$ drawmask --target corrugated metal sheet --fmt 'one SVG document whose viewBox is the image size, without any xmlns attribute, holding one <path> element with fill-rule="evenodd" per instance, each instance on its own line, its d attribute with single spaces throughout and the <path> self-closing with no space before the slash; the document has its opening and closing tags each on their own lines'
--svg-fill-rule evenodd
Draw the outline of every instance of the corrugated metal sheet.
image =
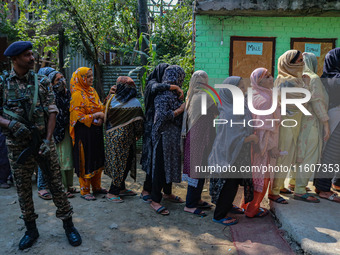
<svg viewBox="0 0 340 255">
<path fill-rule="evenodd" d="M 65 72 L 66 80 L 68 81 L 67 84 L 69 84 L 71 78 L 73 73 L 74 72 L 80 67 L 86 67 L 93 68 L 93 66 L 89 61 L 85 59 L 81 53 L 82 52 L 76 52 L 72 54 L 70 53 L 72 52 L 72 48 L 70 46 L 66 46 L 64 50 L 64 58 L 66 58 L 68 54 L 71 54 L 71 55 L 70 61 L 68 66 L 69 67 L 65 68 Z"/>
<path fill-rule="evenodd" d="M 110 89 L 113 85 L 115 85 L 116 81 L 119 76 L 128 76 L 129 72 L 137 68 L 139 66 L 118 66 L 104 65 L 106 66 L 102 66 L 102 75 L 104 90 L 105 94 L 107 94 Z M 136 71 L 136 72 L 131 73 L 130 77 L 133 79 L 137 87 L 138 95 L 139 99 L 142 96 L 141 91 L 140 75 L 140 71 Z"/>
</svg>

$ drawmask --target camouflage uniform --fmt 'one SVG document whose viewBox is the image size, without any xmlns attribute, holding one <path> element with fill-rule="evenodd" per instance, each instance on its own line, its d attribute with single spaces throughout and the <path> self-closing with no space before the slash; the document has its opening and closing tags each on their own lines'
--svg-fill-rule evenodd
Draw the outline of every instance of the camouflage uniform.
<svg viewBox="0 0 340 255">
<path fill-rule="evenodd" d="M 34 206 L 32 196 L 32 189 L 31 178 L 33 173 L 37 166 L 38 162 L 34 157 L 30 157 L 24 164 L 20 165 L 16 161 L 22 151 L 30 145 L 31 141 L 28 139 L 15 138 L 8 129 L 3 128 L 3 132 L 7 138 L 6 142 L 9 152 L 9 157 L 10 163 L 17 186 L 17 191 L 23 219 L 26 221 L 34 221 L 38 216 L 34 211 Z M 10 99 L 17 99 L 25 96 L 29 98 L 29 106 L 31 106 L 33 101 L 35 78 L 35 73 L 31 70 L 23 77 L 19 78 L 13 69 L 5 81 L 0 79 L 0 114 L 5 118 L 9 120 L 16 120 L 13 117 L 3 112 L 3 107 L 26 119 L 24 110 L 20 103 L 7 101 Z M 53 139 L 50 144 L 50 166 L 49 173 L 43 172 L 44 177 L 47 181 L 53 197 L 53 201 L 57 208 L 56 215 L 60 219 L 65 220 L 71 217 L 73 213 L 72 208 L 62 188 L 61 175 L 58 156 L 56 151 L 56 147 Z M 32 117 L 32 122 L 37 127 L 42 139 L 46 139 L 46 125 L 48 120 L 44 120 L 44 114 L 47 115 L 50 113 L 58 113 L 52 88 L 47 77 L 38 75 L 39 91 L 39 96 Z"/>
</svg>

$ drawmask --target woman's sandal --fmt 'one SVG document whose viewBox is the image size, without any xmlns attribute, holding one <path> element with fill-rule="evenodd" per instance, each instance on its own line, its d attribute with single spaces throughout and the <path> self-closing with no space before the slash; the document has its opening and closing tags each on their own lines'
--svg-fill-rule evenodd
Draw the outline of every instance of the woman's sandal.
<svg viewBox="0 0 340 255">
<path fill-rule="evenodd" d="M 238 219 L 230 217 L 226 217 L 228 218 L 222 218 L 221 220 L 217 220 L 213 219 L 213 223 L 214 222 L 221 224 L 225 226 L 230 226 L 238 223 Z M 224 221 L 232 221 L 228 223 L 224 223 Z"/>
<path fill-rule="evenodd" d="M 74 194 L 79 193 L 80 193 L 80 191 L 73 187 L 69 187 L 71 188 L 68 188 L 67 192 Z"/>
<path fill-rule="evenodd" d="M 119 196 L 135 196 L 138 194 L 134 192 L 135 191 L 129 190 L 125 190 L 125 191 L 119 194 Z"/>
<path fill-rule="evenodd" d="M 337 193 L 334 193 L 328 197 L 322 197 L 319 195 L 320 198 L 328 200 L 333 202 L 340 203 L 340 201 L 338 200 L 336 200 L 334 199 L 339 197 Z"/>
<path fill-rule="evenodd" d="M 288 203 L 284 198 L 280 196 L 276 199 L 274 199 L 268 196 L 268 199 L 274 202 L 281 204 L 288 204 Z"/>
<path fill-rule="evenodd" d="M 43 199 L 46 200 L 52 200 L 52 196 L 50 192 L 46 192 L 42 194 L 41 195 L 38 191 L 38 196 Z"/>
<path fill-rule="evenodd" d="M 167 200 L 174 203 L 184 203 L 184 201 L 178 196 L 170 195 L 170 197 L 164 197 L 163 195 L 164 200 Z"/>
<path fill-rule="evenodd" d="M 311 200 L 307 198 L 311 197 L 315 198 L 314 196 L 308 193 L 303 194 L 302 196 L 294 195 L 294 199 L 297 200 L 299 200 L 312 203 L 319 203 L 320 201 L 320 200 L 316 198 L 316 200 Z"/>
<path fill-rule="evenodd" d="M 105 195 L 106 200 L 114 203 L 122 203 L 125 201 L 123 200 L 119 197 L 114 197 L 110 198 L 106 196 Z"/>
<path fill-rule="evenodd" d="M 65 195 L 66 193 L 67 198 L 73 198 L 76 196 L 70 192 L 66 192 Z"/>
<path fill-rule="evenodd" d="M 268 215 L 269 213 L 269 211 L 267 209 L 260 207 L 258 212 L 255 216 L 251 217 L 250 217 L 246 215 L 247 218 L 262 218 Z"/>
<path fill-rule="evenodd" d="M 233 204 L 233 206 L 231 210 L 230 209 L 230 213 L 235 214 L 244 214 L 245 209 L 244 211 L 244 209 L 237 206 Z"/>
<path fill-rule="evenodd" d="M 150 204 L 152 202 L 151 195 L 150 194 L 146 195 L 143 195 L 141 192 L 140 197 L 143 201 L 144 202 Z"/>
<path fill-rule="evenodd" d="M 201 210 L 202 209 L 197 208 L 194 212 L 186 211 L 184 211 L 184 212 L 192 214 L 199 217 L 206 217 L 207 215 L 206 213 Z"/>
<path fill-rule="evenodd" d="M 157 210 L 150 205 L 153 210 L 158 214 L 165 216 L 167 216 L 171 213 L 163 206 L 159 207 Z"/>
<path fill-rule="evenodd" d="M 198 203 L 197 208 L 204 209 L 210 209 L 214 206 L 213 205 L 207 202 L 203 201 L 203 203 L 199 204 L 201 203 Z"/>
<path fill-rule="evenodd" d="M 85 200 L 88 201 L 93 201 L 97 199 L 91 194 L 87 194 L 85 195 L 81 195 L 80 197 Z"/>
</svg>

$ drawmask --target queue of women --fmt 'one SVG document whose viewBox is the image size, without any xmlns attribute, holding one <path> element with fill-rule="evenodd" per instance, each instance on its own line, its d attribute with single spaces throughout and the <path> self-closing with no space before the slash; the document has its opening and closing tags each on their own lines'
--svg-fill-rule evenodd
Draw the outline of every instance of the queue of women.
<svg viewBox="0 0 340 255">
<path fill-rule="evenodd" d="M 72 185 L 73 166 L 79 179 L 81 198 L 88 201 L 95 200 L 95 194 L 106 194 L 107 201 L 114 203 L 124 202 L 124 196 L 136 196 L 136 192 L 128 189 L 124 184 L 128 174 L 136 181 L 136 141 L 143 136 L 143 148 L 141 162 L 146 177 L 140 197 L 143 202 L 148 203 L 157 214 L 170 215 L 169 210 L 162 205 L 162 199 L 177 203 L 184 203 L 183 199 L 172 193 L 172 183 L 187 182 L 188 186 L 184 211 L 202 217 L 206 216 L 205 209 L 211 209 L 213 205 L 201 199 L 205 179 L 195 175 L 192 170 L 193 166 L 215 165 L 234 166 L 238 169 L 242 166 L 255 166 L 278 165 L 302 167 L 320 163 L 326 165 L 339 164 L 340 157 L 340 47 L 330 51 L 326 56 L 321 79 L 317 74 L 317 59 L 314 54 L 292 50 L 285 52 L 278 60 L 278 75 L 274 82 L 271 74 L 267 69 L 260 67 L 255 69 L 250 76 L 250 83 L 245 79 L 235 76 L 227 77 L 223 83 L 236 86 L 247 96 L 247 88 L 251 85 L 254 109 L 267 110 L 272 106 L 273 98 L 272 88 L 293 87 L 309 89 L 312 99 L 304 105 L 312 115 L 306 117 L 295 105 L 288 105 L 286 115 L 281 115 L 279 107 L 272 114 L 265 116 L 253 114 L 249 111 L 247 104 L 244 104 L 244 115 L 233 115 L 233 96 L 229 89 L 223 88 L 219 90 L 220 103 L 214 104 L 213 98 L 207 97 L 207 115 L 201 115 L 201 106 L 202 84 L 209 84 L 208 74 L 203 71 L 196 71 L 191 78 L 185 102 L 181 88 L 185 77 L 185 71 L 178 65 L 159 64 L 148 77 L 144 93 L 145 115 L 137 98 L 137 90 L 134 81 L 128 76 L 119 77 L 103 104 L 93 86 L 93 74 L 91 68 L 81 67 L 73 73 L 69 92 L 62 74 L 53 70 L 40 70 L 49 77 L 54 86 L 59 113 L 54 136 L 59 152 L 64 185 L 69 197 L 78 192 Z M 283 205 L 288 203 L 280 194 L 293 194 L 293 199 L 313 203 L 321 202 L 316 196 L 309 193 L 308 182 L 312 177 L 312 171 L 292 171 L 289 175 L 289 186 L 284 188 L 285 173 L 260 172 L 246 173 L 235 178 L 224 176 L 210 178 L 210 193 L 212 203 L 216 205 L 212 221 L 226 225 L 233 225 L 239 221 L 230 214 L 244 214 L 249 218 L 266 216 L 269 210 L 259 207 L 268 190 L 268 199 Z M 315 191 L 319 198 L 327 199 L 334 202 L 340 202 L 338 195 L 330 189 L 340 191 L 340 176 L 331 176 L 322 172 L 316 172 L 314 178 Z M 210 124 L 217 117 L 234 121 L 294 118 L 298 124 L 294 127 L 283 127 L 277 122 L 273 125 L 265 124 L 260 127 L 221 125 L 216 129 Z M 244 200 L 241 208 L 233 204 L 239 185 L 244 186 Z M 112 179 L 109 191 L 102 187 L 101 178 L 103 172 Z M 38 191 L 41 198 L 50 200 L 50 195 L 45 186 Z M 286 98 L 297 98 L 297 94 L 289 93 Z"/>
</svg>

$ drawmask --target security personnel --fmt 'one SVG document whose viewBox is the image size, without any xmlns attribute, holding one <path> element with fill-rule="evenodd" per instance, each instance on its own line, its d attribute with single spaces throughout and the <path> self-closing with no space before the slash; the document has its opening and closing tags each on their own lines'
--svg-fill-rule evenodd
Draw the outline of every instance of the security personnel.
<svg viewBox="0 0 340 255">
<path fill-rule="evenodd" d="M 52 137 L 56 121 L 56 116 L 58 112 L 55 102 L 53 91 L 47 77 L 38 75 L 31 70 L 34 66 L 34 59 L 32 49 L 32 42 L 18 41 L 11 44 L 4 53 L 5 56 L 11 57 L 13 68 L 9 75 L 0 77 L 0 125 L 7 138 L 6 142 L 9 152 L 9 158 L 16 183 L 19 202 L 22 214 L 27 230 L 24 235 L 19 244 L 19 249 L 23 250 L 32 246 L 39 236 L 35 221 L 38 216 L 34 211 L 31 180 L 32 175 L 38 163 L 43 171 L 43 174 L 48 183 L 53 197 L 53 201 L 57 208 L 56 216 L 63 220 L 63 226 L 69 242 L 72 246 L 77 246 L 81 244 L 82 240 L 72 221 L 73 210 L 62 188 L 61 175 L 55 144 Z M 38 141 L 36 153 L 32 153 L 34 141 Z"/>
</svg>

